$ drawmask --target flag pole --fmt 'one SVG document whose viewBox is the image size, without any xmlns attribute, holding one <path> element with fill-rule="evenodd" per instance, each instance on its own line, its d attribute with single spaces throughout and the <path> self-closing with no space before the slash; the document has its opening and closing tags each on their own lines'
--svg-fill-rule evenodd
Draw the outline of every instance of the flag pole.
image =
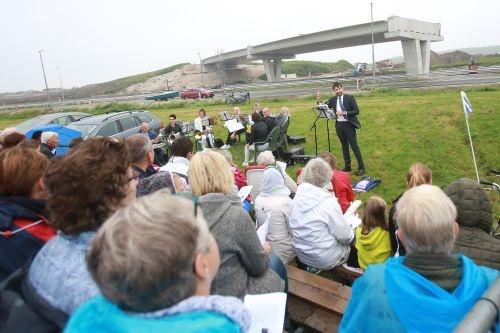
<svg viewBox="0 0 500 333">
<path fill-rule="evenodd" d="M 465 95 L 465 93 L 463 92 L 461 92 L 464 111 L 464 115 L 466 123 L 467 130 L 470 144 L 472 154 L 474 165 L 477 181 L 479 184 L 480 182 L 477 165 L 475 154 L 472 140 L 470 130 L 468 119 L 468 112 L 467 112 L 465 104 L 463 100 L 463 95 Z"/>
</svg>

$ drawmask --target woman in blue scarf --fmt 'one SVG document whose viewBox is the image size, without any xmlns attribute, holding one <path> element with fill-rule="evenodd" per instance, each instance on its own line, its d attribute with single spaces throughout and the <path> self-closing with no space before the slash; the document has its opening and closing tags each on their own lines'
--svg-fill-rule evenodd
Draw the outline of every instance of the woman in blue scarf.
<svg viewBox="0 0 500 333">
<path fill-rule="evenodd" d="M 472 307 L 499 275 L 498 271 L 477 265 L 471 260 L 463 255 L 451 255 L 453 246 L 459 230 L 456 220 L 456 208 L 449 198 L 438 187 L 430 185 L 420 185 L 409 190 L 402 196 L 397 205 L 396 219 L 398 224 L 397 235 L 406 247 L 407 253 L 405 257 L 391 258 L 383 264 L 369 266 L 361 278 L 353 284 L 352 296 L 341 323 L 340 332 L 451 332 L 461 321 Z"/>
</svg>

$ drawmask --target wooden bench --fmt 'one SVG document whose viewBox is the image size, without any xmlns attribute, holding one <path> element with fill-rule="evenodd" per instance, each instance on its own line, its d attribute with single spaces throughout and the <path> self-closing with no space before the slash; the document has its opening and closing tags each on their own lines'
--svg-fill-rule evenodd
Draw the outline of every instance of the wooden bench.
<svg viewBox="0 0 500 333">
<path fill-rule="evenodd" d="M 351 295 L 351 287 L 347 286 L 320 276 L 309 273 L 293 266 L 287 265 L 288 280 L 289 285 L 288 296 L 288 309 L 291 321 L 295 324 L 320 332 L 337 332 L 339 324 Z"/>
</svg>

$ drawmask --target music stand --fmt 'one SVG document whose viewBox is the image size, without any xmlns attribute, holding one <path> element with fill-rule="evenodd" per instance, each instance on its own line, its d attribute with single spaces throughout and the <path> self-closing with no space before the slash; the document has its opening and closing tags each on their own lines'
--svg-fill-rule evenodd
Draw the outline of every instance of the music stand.
<svg viewBox="0 0 500 333">
<path fill-rule="evenodd" d="M 335 119 L 337 118 L 335 113 L 334 110 L 329 109 L 327 105 L 325 104 L 318 104 L 316 107 L 312 108 L 316 113 L 317 116 L 312 126 L 311 127 L 310 131 L 314 129 L 315 145 L 315 150 L 316 156 L 318 155 L 317 148 L 317 132 L 316 125 L 317 121 L 321 118 L 326 119 L 327 128 L 328 150 L 330 153 L 331 151 L 331 145 L 329 131 L 329 120 L 331 119 Z"/>
</svg>

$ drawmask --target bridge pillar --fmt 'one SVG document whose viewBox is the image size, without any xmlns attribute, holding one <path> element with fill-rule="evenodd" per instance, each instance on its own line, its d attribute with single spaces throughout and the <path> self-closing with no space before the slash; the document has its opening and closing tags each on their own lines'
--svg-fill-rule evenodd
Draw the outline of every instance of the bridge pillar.
<svg viewBox="0 0 500 333">
<path fill-rule="evenodd" d="M 268 82 L 275 82 L 280 80 L 281 75 L 282 63 L 282 59 L 263 59 L 263 61 L 264 67 Z"/>
<path fill-rule="evenodd" d="M 403 50 L 405 66 L 406 68 L 407 74 L 418 75 L 425 75 L 429 73 L 430 61 L 430 47 L 431 41 L 427 40 L 408 39 L 401 40 Z"/>
</svg>

